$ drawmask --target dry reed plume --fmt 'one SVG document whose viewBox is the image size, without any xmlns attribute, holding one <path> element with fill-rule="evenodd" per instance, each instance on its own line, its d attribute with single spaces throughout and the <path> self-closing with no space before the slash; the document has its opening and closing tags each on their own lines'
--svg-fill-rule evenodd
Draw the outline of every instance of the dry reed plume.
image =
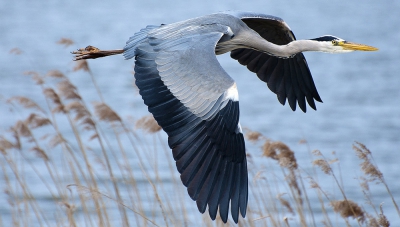
<svg viewBox="0 0 400 227">
<path fill-rule="evenodd" d="M 370 181 L 380 180 L 381 182 L 383 179 L 383 175 L 372 162 L 372 154 L 368 148 L 363 144 L 356 142 L 356 145 L 353 145 L 353 149 L 354 149 L 358 157 L 363 161 L 360 165 L 362 170 L 366 175 L 370 177 Z"/>
<path fill-rule="evenodd" d="M 116 112 L 111 109 L 107 104 L 103 103 L 95 103 L 94 105 L 96 114 L 99 118 L 101 120 L 109 122 L 119 122 L 123 121 L 121 119 Z"/>
<path fill-rule="evenodd" d="M 61 45 L 65 45 L 63 46 L 67 47 L 74 44 L 74 43 L 71 39 L 65 38 L 61 38 L 57 43 Z"/>
<path fill-rule="evenodd" d="M 322 159 L 318 159 L 313 161 L 313 165 L 318 166 L 320 167 L 322 171 L 326 174 L 331 174 L 332 172 L 332 170 L 330 166 L 326 160 Z"/>
<path fill-rule="evenodd" d="M 22 50 L 21 50 L 18 48 L 13 48 L 8 52 L 11 54 L 19 55 L 22 54 Z"/>
<path fill-rule="evenodd" d="M 265 156 L 273 159 L 278 161 L 281 166 L 293 170 L 298 168 L 298 165 L 293 151 L 285 144 L 279 141 L 275 142 L 272 142 L 268 140 L 264 143 L 263 148 L 263 156 Z"/>
<path fill-rule="evenodd" d="M 163 128 L 161 128 L 153 117 L 154 116 L 149 115 L 141 118 L 137 121 L 135 125 L 137 129 L 142 129 L 147 132 L 150 133 L 155 133 L 161 130 Z"/>
<path fill-rule="evenodd" d="M 264 138 L 264 137 L 260 132 L 249 130 L 251 129 L 245 128 L 244 128 L 246 139 L 252 142 L 256 142 Z"/>
<path fill-rule="evenodd" d="M 7 100 L 8 103 L 17 102 L 25 108 L 30 109 L 34 109 L 39 111 L 43 113 L 45 113 L 45 111 L 36 103 L 32 100 L 26 97 L 19 96 L 15 96 L 10 98 Z"/>
<path fill-rule="evenodd" d="M 334 211 L 338 213 L 344 218 L 352 217 L 353 218 L 358 219 L 362 222 L 366 221 L 365 220 L 365 213 L 361 207 L 357 204 L 354 202 L 350 200 L 340 200 L 336 201 L 331 201 L 331 205 L 332 205 Z"/>
</svg>

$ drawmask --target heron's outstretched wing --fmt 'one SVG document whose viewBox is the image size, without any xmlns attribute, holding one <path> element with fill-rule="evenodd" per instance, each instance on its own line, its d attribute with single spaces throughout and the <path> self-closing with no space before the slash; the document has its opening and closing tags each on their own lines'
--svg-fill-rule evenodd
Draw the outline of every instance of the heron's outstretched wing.
<svg viewBox="0 0 400 227">
<path fill-rule="evenodd" d="M 255 73 L 262 81 L 266 82 L 269 88 L 276 94 L 280 103 L 284 105 L 287 99 L 292 110 L 296 110 L 296 100 L 301 109 L 306 113 L 306 104 L 305 99 L 312 108 L 316 109 L 314 100 L 322 102 L 316 88 L 307 63 L 303 54 L 299 53 L 294 56 L 285 59 L 276 57 L 250 49 L 238 49 L 231 52 L 231 57 L 239 61 L 242 65 L 246 65 L 249 70 Z M 234 13 L 249 27 L 260 34 L 264 38 L 268 41 L 280 45 L 284 45 L 296 39 L 295 36 L 285 22 L 280 18 L 263 14 L 245 13 Z"/>
<path fill-rule="evenodd" d="M 244 139 L 239 124 L 239 106 L 236 85 L 219 64 L 214 53 L 216 44 L 223 35 L 232 35 L 228 27 L 216 24 L 184 26 L 172 24 L 153 29 L 144 29 L 128 41 L 124 54 L 126 58 L 135 57 L 135 72 L 136 84 L 145 103 L 158 123 L 169 136 L 168 142 L 173 154 L 182 181 L 192 199 L 196 201 L 199 211 L 203 213 L 208 205 L 210 217 L 215 220 L 218 209 L 223 222 L 227 221 L 230 203 L 233 220 L 237 223 L 239 211 L 245 217 L 248 195 L 248 185 L 247 168 Z M 145 37 L 142 32 L 147 33 Z"/>
</svg>

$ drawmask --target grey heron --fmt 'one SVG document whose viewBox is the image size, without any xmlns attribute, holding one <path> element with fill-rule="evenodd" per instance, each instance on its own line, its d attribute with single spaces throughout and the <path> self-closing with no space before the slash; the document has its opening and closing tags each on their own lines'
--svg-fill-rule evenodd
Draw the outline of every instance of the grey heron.
<svg viewBox="0 0 400 227">
<path fill-rule="evenodd" d="M 126 59 L 135 58 L 135 72 L 136 84 L 145 103 L 157 122 L 168 135 L 168 143 L 172 151 L 182 182 L 187 187 L 188 195 L 196 201 L 199 212 L 204 213 L 207 207 L 211 219 L 215 220 L 218 211 L 223 222 L 228 222 L 229 206 L 233 222 L 238 223 L 239 213 L 245 218 L 248 200 L 248 182 L 245 144 L 239 120 L 239 99 L 236 83 L 225 71 L 218 62 L 216 55 L 231 52 L 231 57 L 237 60 L 266 83 L 270 90 L 276 94 L 280 103 L 284 105 L 287 100 L 292 110 L 296 110 L 296 103 L 306 113 L 306 100 L 311 108 L 316 109 L 314 100 L 322 102 L 314 83 L 308 65 L 302 52 L 309 51 L 320 51 L 330 53 L 345 53 L 357 50 L 362 51 L 376 51 L 374 47 L 349 42 L 337 37 L 328 35 L 313 39 L 297 40 L 289 27 L 281 18 L 257 13 L 228 11 L 199 17 L 175 23 L 156 26 L 148 26 L 131 36 L 123 49 L 103 51 L 91 46 L 74 52 L 75 60 L 96 58 L 122 53 Z"/>
</svg>

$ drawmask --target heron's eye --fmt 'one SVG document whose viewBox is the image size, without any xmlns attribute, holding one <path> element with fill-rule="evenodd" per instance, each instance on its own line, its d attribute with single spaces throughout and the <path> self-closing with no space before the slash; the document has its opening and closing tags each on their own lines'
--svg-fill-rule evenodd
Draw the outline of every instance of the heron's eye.
<svg viewBox="0 0 400 227">
<path fill-rule="evenodd" d="M 332 40 L 332 44 L 336 46 L 337 44 L 338 46 L 338 41 L 336 40 Z"/>
</svg>

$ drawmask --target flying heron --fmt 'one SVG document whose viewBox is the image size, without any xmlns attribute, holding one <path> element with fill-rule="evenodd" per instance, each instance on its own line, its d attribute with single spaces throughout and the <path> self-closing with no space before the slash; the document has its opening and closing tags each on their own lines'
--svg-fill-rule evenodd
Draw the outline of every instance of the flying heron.
<svg viewBox="0 0 400 227">
<path fill-rule="evenodd" d="M 182 182 L 186 187 L 191 198 L 196 201 L 199 212 L 204 213 L 207 207 L 212 220 L 215 220 L 218 211 L 223 222 L 227 222 L 230 207 L 232 218 L 236 224 L 240 213 L 245 218 L 248 200 L 248 179 L 245 144 L 239 120 L 239 98 L 236 83 L 225 71 L 218 62 L 216 55 L 231 52 L 231 56 L 257 75 L 277 96 L 280 103 L 284 105 L 287 100 L 292 110 L 296 110 L 296 102 L 302 111 L 306 112 L 306 100 L 311 108 L 316 109 L 314 100 L 322 102 L 314 83 L 308 65 L 302 52 L 309 51 L 319 51 L 329 53 L 345 53 L 353 51 L 375 51 L 379 49 L 370 46 L 349 42 L 337 37 L 329 35 L 307 40 L 297 40 L 288 25 L 279 17 L 256 13 L 228 11 L 199 17 L 167 25 L 148 26 L 131 36 L 123 49 L 103 51 L 91 46 L 75 51 L 75 60 L 90 59 L 123 53 L 125 59 L 135 58 L 135 74 L 136 84 L 145 103 L 157 122 L 168 135 L 168 143 L 172 151 Z"/>
</svg>

